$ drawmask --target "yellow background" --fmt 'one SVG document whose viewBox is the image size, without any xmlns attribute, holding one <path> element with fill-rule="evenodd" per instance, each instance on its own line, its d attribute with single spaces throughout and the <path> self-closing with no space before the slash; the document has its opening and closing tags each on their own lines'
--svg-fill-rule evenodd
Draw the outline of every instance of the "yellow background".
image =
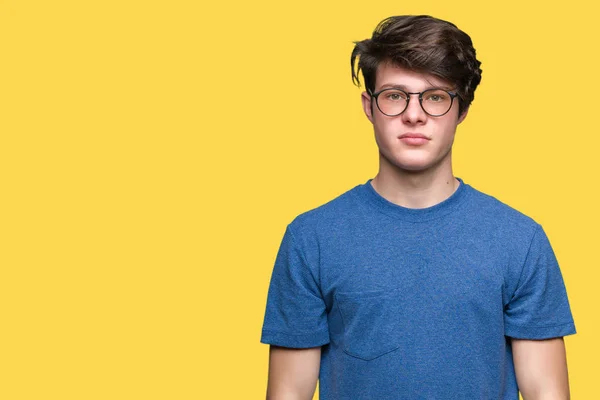
<svg viewBox="0 0 600 400">
<path fill-rule="evenodd" d="M 573 399 L 598 399 L 597 364 L 600 354 L 598 314 L 599 300 L 598 203 L 599 100 L 597 11 L 590 1 L 551 2 L 492 2 L 308 1 L 299 2 L 105 1 L 56 1 L 0 1 L 0 337 L 0 399 L 261 399 L 266 389 L 268 346 L 259 343 L 270 273 L 285 227 L 298 214 L 321 204 L 377 174 L 377 151 L 371 127 L 360 109 L 360 90 L 351 84 L 349 60 L 354 41 L 367 38 L 381 18 L 399 14 L 430 14 L 453 22 L 472 36 L 484 75 L 468 118 L 459 128 L 454 150 L 455 175 L 536 219 L 547 231 L 562 268 L 579 334 L 566 338 Z"/>
</svg>

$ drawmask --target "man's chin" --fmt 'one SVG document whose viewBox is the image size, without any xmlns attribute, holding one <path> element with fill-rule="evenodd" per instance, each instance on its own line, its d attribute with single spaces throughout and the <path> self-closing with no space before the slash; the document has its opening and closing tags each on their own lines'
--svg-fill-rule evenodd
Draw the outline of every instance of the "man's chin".
<svg viewBox="0 0 600 400">
<path fill-rule="evenodd" d="M 415 161 L 415 162 L 394 163 L 395 168 L 401 171 L 408 173 L 413 173 L 417 174 L 420 173 L 424 173 L 431 170 L 435 166 L 431 162 L 419 161 L 420 162 Z"/>
</svg>

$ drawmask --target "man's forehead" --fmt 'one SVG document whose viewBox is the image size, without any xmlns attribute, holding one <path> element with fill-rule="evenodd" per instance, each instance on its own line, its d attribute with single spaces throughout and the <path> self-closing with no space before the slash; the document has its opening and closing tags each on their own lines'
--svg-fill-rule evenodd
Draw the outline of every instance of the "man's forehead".
<svg viewBox="0 0 600 400">
<path fill-rule="evenodd" d="M 449 90 L 453 89 L 454 85 L 448 81 L 425 71 L 421 71 L 407 68 L 403 66 L 389 62 L 386 62 L 379 65 L 376 72 L 376 85 L 379 90 L 388 87 L 399 87 L 401 88 L 415 85 L 442 88 Z"/>
</svg>

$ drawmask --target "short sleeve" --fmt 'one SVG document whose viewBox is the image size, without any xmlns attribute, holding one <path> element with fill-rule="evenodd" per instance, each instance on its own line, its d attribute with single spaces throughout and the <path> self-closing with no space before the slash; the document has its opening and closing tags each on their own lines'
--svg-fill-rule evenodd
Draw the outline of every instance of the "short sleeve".
<svg viewBox="0 0 600 400">
<path fill-rule="evenodd" d="M 542 227 L 538 225 L 530 244 L 529 250 L 519 277 L 515 292 L 504 309 L 505 335 L 510 337 L 524 339 L 545 339 L 575 334 L 576 331 L 562 275 L 556 257 L 548 239 Z"/>
<path fill-rule="evenodd" d="M 317 266 L 307 264 L 306 250 L 301 248 L 288 224 L 280 246 L 272 273 L 268 294 L 261 339 L 262 343 L 285 347 L 300 348 L 318 347 L 329 343 L 329 333 L 327 321 L 326 305 L 322 297 L 319 285 L 319 275 Z"/>
</svg>

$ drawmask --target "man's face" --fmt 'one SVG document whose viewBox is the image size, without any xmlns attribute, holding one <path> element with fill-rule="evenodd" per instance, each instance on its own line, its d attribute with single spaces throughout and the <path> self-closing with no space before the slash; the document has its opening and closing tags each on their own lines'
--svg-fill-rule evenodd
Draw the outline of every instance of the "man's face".
<svg viewBox="0 0 600 400">
<path fill-rule="evenodd" d="M 374 127 L 375 138 L 381 154 L 380 158 L 383 168 L 387 166 L 405 171 L 420 172 L 441 168 L 451 172 L 451 150 L 457 125 L 466 117 L 466 110 L 459 117 L 458 110 L 458 98 L 454 99 L 451 109 L 444 116 L 434 117 L 429 115 L 421 108 L 417 95 L 410 95 L 410 99 L 407 109 L 401 114 L 393 117 L 387 116 L 380 111 L 372 98 L 364 91 L 362 97 L 363 109 Z M 408 92 L 420 92 L 432 88 L 442 88 L 452 92 L 455 88 L 448 82 L 440 79 L 430 74 L 417 72 L 383 62 L 378 68 L 376 76 L 375 93 L 389 87 L 396 87 Z M 414 139 L 409 137 L 423 135 L 425 139 Z"/>
</svg>

